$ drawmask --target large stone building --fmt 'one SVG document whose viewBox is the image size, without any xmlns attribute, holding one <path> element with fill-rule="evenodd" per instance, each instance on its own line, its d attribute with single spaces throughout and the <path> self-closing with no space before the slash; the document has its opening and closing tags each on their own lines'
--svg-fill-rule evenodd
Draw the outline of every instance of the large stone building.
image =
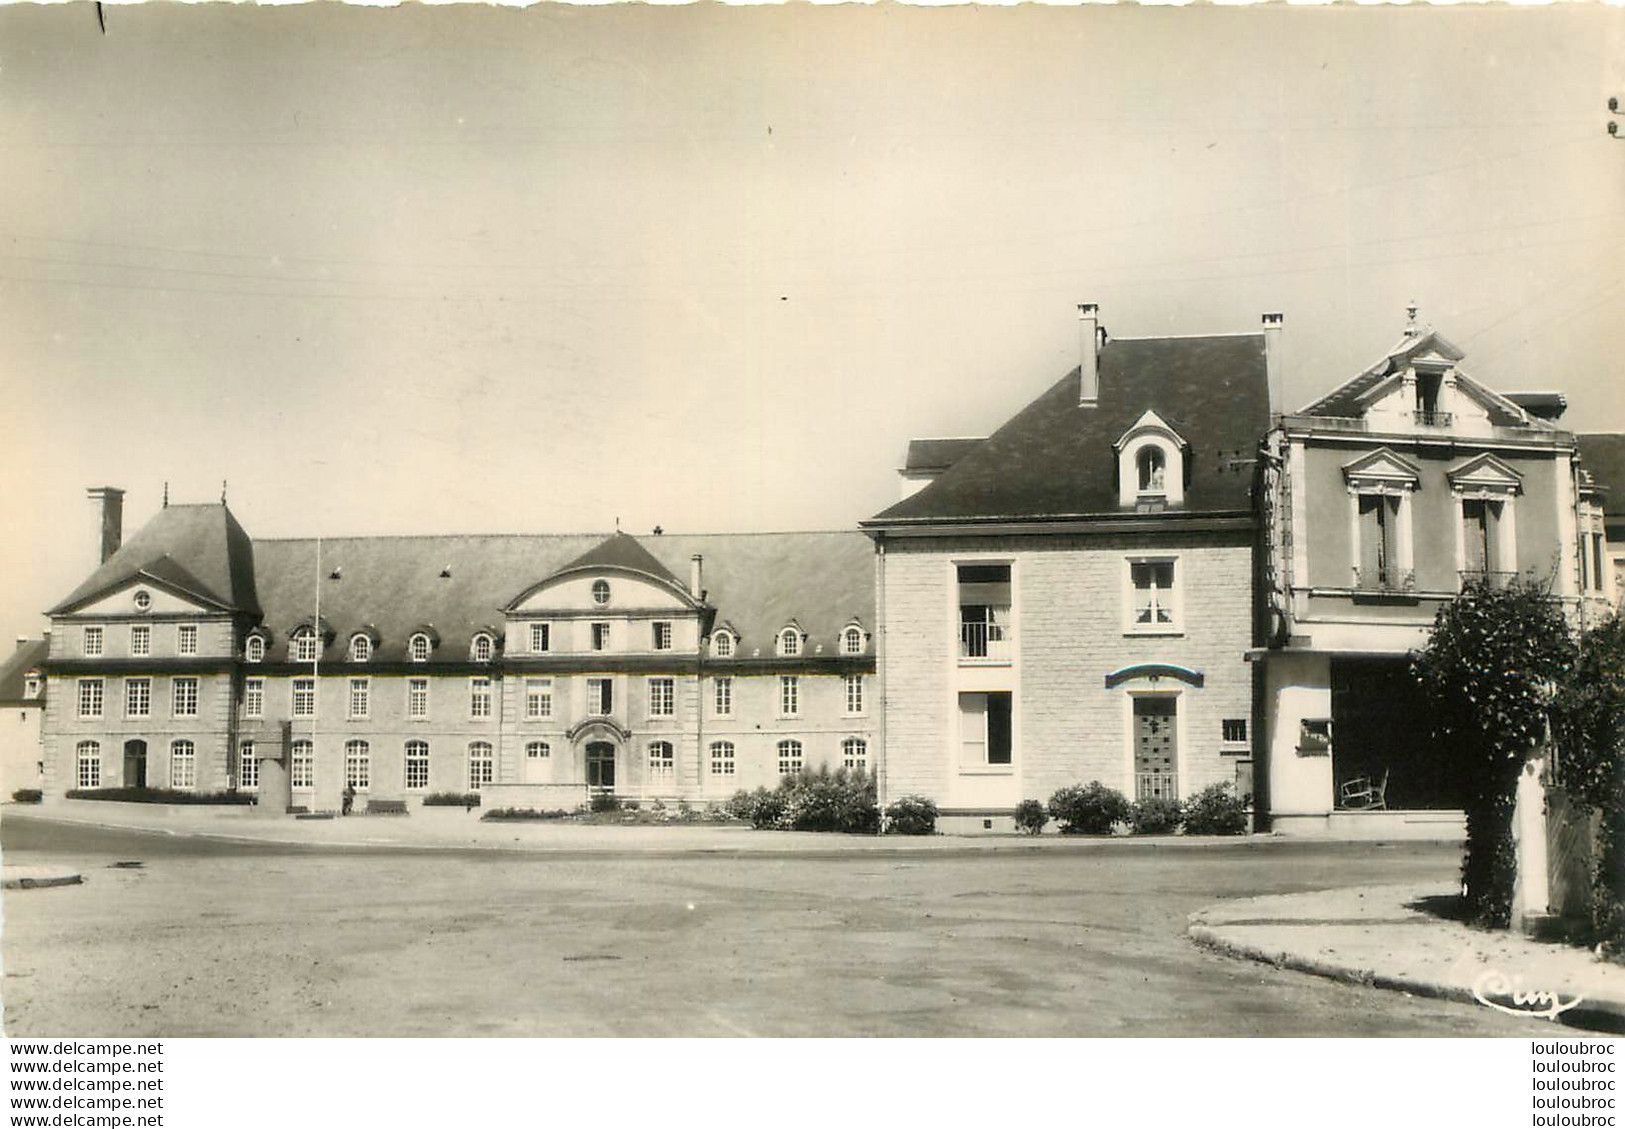
<svg viewBox="0 0 1625 1129">
<path fill-rule="evenodd" d="M 43 668 L 49 640 L 18 638 L 14 652 L 0 663 L 0 798 L 9 798 L 19 790 L 40 789 L 43 777 L 42 725 L 45 702 L 45 679 Z"/>
<path fill-rule="evenodd" d="M 350 786 L 360 802 L 498 790 L 504 806 L 571 807 L 591 788 L 643 799 L 707 801 L 819 764 L 871 768 L 874 668 L 872 567 L 868 540 L 855 532 L 630 537 L 614 535 L 385 537 L 315 540 L 252 540 L 223 505 L 169 505 L 127 542 L 113 547 L 99 568 L 52 611 L 45 773 L 47 790 L 127 786 L 213 791 L 265 789 L 299 808 L 333 809 Z"/>
<path fill-rule="evenodd" d="M 910 447 L 903 500 L 862 524 L 876 544 L 882 634 L 886 794 L 922 793 L 937 800 L 947 829 L 1008 829 L 1013 807 L 1024 798 L 1047 799 L 1057 787 L 1098 780 L 1130 796 L 1184 798 L 1213 783 L 1233 781 L 1250 791 L 1252 688 L 1246 654 L 1252 642 L 1255 517 L 1251 494 L 1257 444 L 1269 423 L 1269 375 L 1279 364 L 1280 316 L 1266 315 L 1262 332 L 1197 337 L 1108 338 L 1093 306 L 1080 307 L 1080 363 L 985 440 L 918 441 Z"/>
</svg>

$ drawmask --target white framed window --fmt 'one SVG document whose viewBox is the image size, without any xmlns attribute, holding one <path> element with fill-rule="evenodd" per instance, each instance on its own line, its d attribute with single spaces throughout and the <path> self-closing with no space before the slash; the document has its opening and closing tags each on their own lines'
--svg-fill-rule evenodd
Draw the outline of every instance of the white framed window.
<svg viewBox="0 0 1625 1129">
<path fill-rule="evenodd" d="M 864 711 L 864 676 L 860 674 L 849 674 L 843 676 L 845 713 L 849 715 L 861 715 Z"/>
<path fill-rule="evenodd" d="M 486 718 L 491 716 L 491 678 L 484 676 L 475 676 L 470 678 L 470 718 Z"/>
<path fill-rule="evenodd" d="M 527 678 L 525 684 L 525 717 L 533 719 L 550 718 L 553 714 L 553 680 L 549 678 Z"/>
<path fill-rule="evenodd" d="M 365 740 L 350 740 L 345 743 L 345 774 L 346 786 L 359 792 L 370 790 L 370 746 Z"/>
<path fill-rule="evenodd" d="M 484 633 L 478 633 L 473 638 L 471 648 L 471 658 L 477 662 L 491 662 L 494 652 L 494 641 L 491 635 Z"/>
<path fill-rule="evenodd" d="M 1402 592 L 1414 589 L 1411 524 L 1412 496 L 1420 487 L 1420 467 L 1385 447 L 1361 456 L 1342 467 L 1349 500 L 1352 587 L 1356 590 Z M 1474 477 L 1470 474 L 1457 480 L 1465 485 Z"/>
<path fill-rule="evenodd" d="M 1135 459 L 1137 488 L 1139 496 L 1164 496 L 1166 491 L 1167 456 L 1161 447 L 1153 444 L 1147 444 L 1140 449 Z"/>
<path fill-rule="evenodd" d="M 348 717 L 353 720 L 367 719 L 370 715 L 370 678 L 351 678 L 349 682 L 348 704 L 349 710 Z"/>
<path fill-rule="evenodd" d="M 733 680 L 731 676 L 716 676 L 713 682 L 713 710 L 714 716 L 723 717 L 732 716 L 733 710 Z"/>
<path fill-rule="evenodd" d="M 591 650 L 596 651 L 608 651 L 610 643 L 610 624 L 606 622 L 593 622 L 590 626 Z"/>
<path fill-rule="evenodd" d="M 137 590 L 133 596 L 133 603 L 136 610 L 144 613 L 150 609 L 152 600 L 150 593 L 145 590 Z"/>
<path fill-rule="evenodd" d="M 102 678 L 80 678 L 77 683 L 78 715 L 81 719 L 100 718 L 103 714 L 104 684 Z"/>
<path fill-rule="evenodd" d="M 255 634 L 249 636 L 245 645 L 245 660 L 252 663 L 258 663 L 264 661 L 266 646 L 264 636 Z"/>
<path fill-rule="evenodd" d="M 314 752 L 313 743 L 307 739 L 293 740 L 290 749 L 290 786 L 295 789 L 309 789 L 314 787 Z"/>
<path fill-rule="evenodd" d="M 426 720 L 429 715 L 429 680 L 425 678 L 410 678 L 407 685 L 407 715 L 410 720 Z"/>
<path fill-rule="evenodd" d="M 1181 630 L 1180 601 L 1176 558 L 1132 558 L 1128 561 L 1129 601 L 1129 631 L 1137 633 L 1176 633 Z"/>
<path fill-rule="evenodd" d="M 99 742 L 92 740 L 78 742 L 76 749 L 77 787 L 81 789 L 101 788 L 101 764 Z"/>
<path fill-rule="evenodd" d="M 364 634 L 357 634 L 350 640 L 349 657 L 351 662 L 367 662 L 371 660 L 373 651 L 372 639 Z"/>
<path fill-rule="evenodd" d="M 404 785 L 407 790 L 423 790 L 429 786 L 429 746 L 427 742 L 419 740 L 406 742 L 404 764 Z"/>
<path fill-rule="evenodd" d="M 83 629 L 82 650 L 85 657 L 95 658 L 103 656 L 103 628 L 99 626 L 88 626 Z"/>
<path fill-rule="evenodd" d="M 864 739 L 856 737 L 850 737 L 843 740 L 842 745 L 843 766 L 848 769 L 859 770 L 867 770 L 867 744 Z"/>
<path fill-rule="evenodd" d="M 718 630 L 712 634 L 712 646 L 713 654 L 717 657 L 729 657 L 733 655 L 736 641 L 734 636 L 726 630 Z"/>
<path fill-rule="evenodd" d="M 550 745 L 544 741 L 533 741 L 526 744 L 525 748 L 527 759 L 546 759 L 550 757 Z"/>
<path fill-rule="evenodd" d="M 781 656 L 791 657 L 799 655 L 801 650 L 801 632 L 794 625 L 783 628 L 777 637 L 777 653 Z"/>
<path fill-rule="evenodd" d="M 259 718 L 263 716 L 264 702 L 264 678 L 246 678 L 244 684 L 243 707 L 244 716 L 248 718 Z"/>
<path fill-rule="evenodd" d="M 146 657 L 151 655 L 151 629 L 149 625 L 143 624 L 131 625 L 129 640 L 129 652 L 132 657 Z"/>
<path fill-rule="evenodd" d="M 195 677 L 175 677 L 172 682 L 172 716 L 178 718 L 198 717 L 199 689 L 199 679 Z"/>
<path fill-rule="evenodd" d="M 290 641 L 291 661 L 302 663 L 311 663 L 317 660 L 319 651 L 317 643 L 317 636 L 313 629 L 306 627 L 297 630 Z"/>
<path fill-rule="evenodd" d="M 1011 723 L 1011 692 L 974 692 L 958 694 L 961 768 L 965 769 L 992 768 L 997 769 L 1008 768 L 1013 762 Z"/>
<path fill-rule="evenodd" d="M 803 746 L 799 740 L 788 739 L 777 742 L 777 754 L 778 772 L 781 777 L 801 773 L 803 766 Z"/>
<path fill-rule="evenodd" d="M 293 717 L 299 718 L 316 716 L 316 687 L 314 678 L 296 678 L 291 681 L 291 713 Z"/>
<path fill-rule="evenodd" d="M 531 623 L 529 627 L 530 649 L 532 653 L 544 653 L 550 651 L 550 623 Z"/>
<path fill-rule="evenodd" d="M 30 674 L 25 679 L 25 697 L 31 699 L 38 697 L 42 688 L 42 682 L 39 676 Z M 1620 568 L 1621 575 L 1625 575 L 1625 565 Z"/>
<path fill-rule="evenodd" d="M 656 677 L 648 679 L 648 690 L 649 712 L 651 717 L 669 717 L 674 715 L 674 679 L 667 677 Z"/>
<path fill-rule="evenodd" d="M 864 653 L 864 633 L 860 626 L 850 625 L 843 629 L 841 649 L 844 655 L 860 655 Z"/>
<path fill-rule="evenodd" d="M 657 621 L 652 624 L 652 649 L 658 651 L 667 651 L 672 649 L 672 623 L 668 621 Z"/>
<path fill-rule="evenodd" d="M 487 742 L 477 741 L 470 744 L 468 748 L 469 788 L 475 790 L 492 783 L 494 771 L 493 746 Z"/>
<path fill-rule="evenodd" d="M 427 662 L 430 656 L 431 642 L 427 634 L 419 633 L 410 637 L 408 649 L 410 660 L 417 663 Z"/>
<path fill-rule="evenodd" d="M 133 677 L 125 679 L 125 717 L 130 718 L 150 718 L 151 708 L 151 679 L 147 677 Z"/>
<path fill-rule="evenodd" d="M 1228 718 L 1222 720 L 1221 730 L 1222 742 L 1228 745 L 1242 745 L 1248 742 L 1248 720 L 1244 718 Z"/>
<path fill-rule="evenodd" d="M 674 747 L 669 741 L 654 741 L 648 747 L 648 764 L 651 778 L 665 780 L 670 778 L 674 772 Z"/>
<path fill-rule="evenodd" d="M 594 581 L 591 587 L 591 594 L 593 602 L 597 605 L 604 606 L 609 603 L 611 596 L 610 584 L 605 580 L 599 579 Z"/>
<path fill-rule="evenodd" d="M 710 771 L 713 776 L 732 776 L 736 774 L 735 748 L 733 743 L 728 741 L 718 741 L 711 744 L 709 748 Z"/>
<path fill-rule="evenodd" d="M 1178 505 L 1184 501 L 1186 465 L 1189 449 L 1183 438 L 1154 411 L 1148 410 L 1116 441 L 1119 504 L 1125 506 L 1148 504 L 1153 508 L 1159 505 Z"/>
<path fill-rule="evenodd" d="M 254 740 L 240 742 L 238 768 L 238 790 L 253 791 L 259 787 L 259 767 Z"/>
<path fill-rule="evenodd" d="M 177 654 L 181 656 L 194 656 L 198 654 L 198 626 L 191 624 L 184 624 L 177 627 Z"/>
<path fill-rule="evenodd" d="M 586 683 L 587 698 L 586 707 L 588 715 L 607 716 L 613 712 L 613 679 L 607 678 L 587 678 Z"/>
<path fill-rule="evenodd" d="M 171 743 L 170 787 L 177 789 L 192 789 L 196 787 L 196 759 L 194 742 L 186 739 L 177 739 Z"/>
<path fill-rule="evenodd" d="M 781 675 L 779 679 L 779 715 L 783 717 L 792 717 L 799 716 L 799 677 L 792 675 Z"/>
</svg>

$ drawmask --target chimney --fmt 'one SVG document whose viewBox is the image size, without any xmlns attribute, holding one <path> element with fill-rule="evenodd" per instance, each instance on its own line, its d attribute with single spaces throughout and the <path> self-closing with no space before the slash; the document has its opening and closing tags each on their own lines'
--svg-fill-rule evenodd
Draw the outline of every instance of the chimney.
<svg viewBox="0 0 1625 1129">
<path fill-rule="evenodd" d="M 1093 407 L 1098 403 L 1099 389 L 1098 359 L 1100 348 L 1100 330 L 1097 303 L 1078 304 L 1081 360 L 1080 372 L 1079 406 Z"/>
<path fill-rule="evenodd" d="M 121 489 L 109 486 L 87 489 L 88 496 L 101 502 L 100 524 L 100 561 L 104 562 L 118 550 L 122 541 L 122 500 L 125 492 Z"/>
<path fill-rule="evenodd" d="M 1271 413 L 1280 414 L 1285 413 L 1283 360 L 1281 354 L 1281 338 L 1284 322 L 1283 314 L 1276 312 L 1262 314 L 1262 320 L 1265 348 L 1268 392 Z"/>
<path fill-rule="evenodd" d="M 703 558 L 702 554 L 694 554 L 691 558 L 690 582 L 689 586 L 691 594 L 695 600 L 702 600 L 704 596 L 702 588 Z"/>
</svg>

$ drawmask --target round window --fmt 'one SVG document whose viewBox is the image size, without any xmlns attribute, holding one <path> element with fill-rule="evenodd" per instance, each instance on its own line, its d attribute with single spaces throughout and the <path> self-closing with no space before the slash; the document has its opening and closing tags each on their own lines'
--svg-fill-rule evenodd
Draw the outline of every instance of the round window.
<svg viewBox="0 0 1625 1129">
<path fill-rule="evenodd" d="M 595 604 L 606 605 L 610 599 L 610 586 L 606 580 L 600 579 L 594 582 L 592 586 L 592 597 Z"/>
<path fill-rule="evenodd" d="M 134 606 L 139 611 L 147 611 L 151 605 L 151 594 L 144 590 L 138 590 L 134 595 Z"/>
</svg>

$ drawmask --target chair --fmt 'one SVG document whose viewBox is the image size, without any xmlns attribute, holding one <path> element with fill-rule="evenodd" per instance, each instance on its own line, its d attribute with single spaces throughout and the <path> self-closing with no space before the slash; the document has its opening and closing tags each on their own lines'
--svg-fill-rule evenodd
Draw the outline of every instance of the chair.
<svg viewBox="0 0 1625 1129">
<path fill-rule="evenodd" d="M 1386 810 L 1386 785 L 1388 781 L 1389 772 L 1385 769 L 1381 777 L 1374 782 L 1369 777 L 1361 776 L 1346 781 L 1340 786 L 1339 806 L 1347 809 L 1370 810 Z"/>
</svg>

